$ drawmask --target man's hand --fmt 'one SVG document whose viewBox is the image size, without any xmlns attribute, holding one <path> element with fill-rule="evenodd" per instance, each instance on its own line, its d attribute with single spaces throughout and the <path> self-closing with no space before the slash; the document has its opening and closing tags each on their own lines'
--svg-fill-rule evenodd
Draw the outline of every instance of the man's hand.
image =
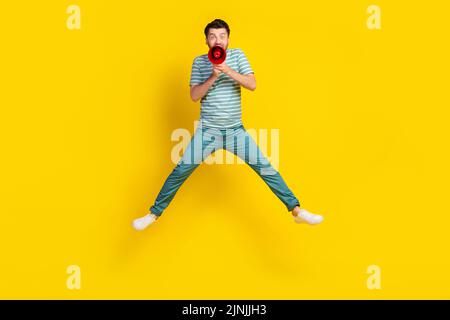
<svg viewBox="0 0 450 320">
<path fill-rule="evenodd" d="M 216 65 L 213 65 L 212 76 L 215 78 L 219 77 L 219 75 L 223 72 L 219 69 L 214 67 Z"/>
<path fill-rule="evenodd" d="M 224 73 L 244 87 L 252 91 L 256 90 L 256 80 L 254 74 L 242 75 L 230 68 L 225 62 L 219 65 L 213 63 L 213 70 L 211 75 L 203 84 L 192 85 L 190 91 L 191 99 L 195 102 L 204 97 L 207 93 L 209 89 L 217 79 L 221 73 Z"/>
<path fill-rule="evenodd" d="M 226 63 L 224 63 L 217 65 L 218 64 L 213 64 L 213 77 L 217 78 L 222 72 L 226 74 L 231 78 L 238 82 L 239 84 L 248 89 L 252 91 L 256 90 L 256 80 L 254 74 L 252 74 L 242 75 L 237 72 L 228 66 Z"/>
<path fill-rule="evenodd" d="M 225 62 L 221 64 L 213 64 L 213 73 L 218 76 L 222 73 L 229 74 L 231 69 Z"/>
</svg>

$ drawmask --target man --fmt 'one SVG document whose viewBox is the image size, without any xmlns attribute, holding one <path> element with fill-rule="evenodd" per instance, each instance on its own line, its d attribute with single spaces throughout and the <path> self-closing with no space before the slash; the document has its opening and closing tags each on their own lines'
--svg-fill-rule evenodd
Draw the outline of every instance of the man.
<svg viewBox="0 0 450 320">
<path fill-rule="evenodd" d="M 223 149 L 235 154 L 243 160 L 260 176 L 273 192 L 284 204 L 294 217 L 294 221 L 298 223 L 317 224 L 323 221 L 322 216 L 311 213 L 300 207 L 299 201 L 288 187 L 278 172 L 273 168 L 242 124 L 241 115 L 241 86 L 252 91 L 256 90 L 256 80 L 252 69 L 243 51 L 238 48 L 228 49 L 230 29 L 226 21 L 216 19 L 207 25 L 204 31 L 208 47 L 221 46 L 226 52 L 226 60 L 219 65 L 210 63 L 207 54 L 196 57 L 193 62 L 190 83 L 190 94 L 193 101 L 201 100 L 201 111 L 199 125 L 197 129 L 181 159 L 166 180 L 148 214 L 133 221 L 134 228 L 141 231 L 158 219 L 173 198 L 180 187 L 200 163 L 216 150 Z"/>
</svg>

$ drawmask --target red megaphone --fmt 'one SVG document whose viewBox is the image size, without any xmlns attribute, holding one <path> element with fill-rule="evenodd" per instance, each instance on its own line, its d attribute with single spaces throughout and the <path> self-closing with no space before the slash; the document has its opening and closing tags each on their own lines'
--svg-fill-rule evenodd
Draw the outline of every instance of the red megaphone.
<svg viewBox="0 0 450 320">
<path fill-rule="evenodd" d="M 226 52 L 223 48 L 219 46 L 211 47 L 208 53 L 208 57 L 211 63 L 214 64 L 220 64 L 224 62 L 226 58 Z"/>
</svg>

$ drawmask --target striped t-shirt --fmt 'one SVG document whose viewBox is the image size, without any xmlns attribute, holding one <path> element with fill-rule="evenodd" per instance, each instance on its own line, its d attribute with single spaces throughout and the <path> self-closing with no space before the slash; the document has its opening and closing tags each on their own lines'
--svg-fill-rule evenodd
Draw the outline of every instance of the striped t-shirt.
<svg viewBox="0 0 450 320">
<path fill-rule="evenodd" d="M 224 128 L 231 128 L 242 124 L 241 115 L 241 87 L 239 83 L 229 76 L 222 72 L 209 89 L 205 96 L 201 100 L 200 121 L 204 127 Z M 195 58 L 193 62 L 190 81 L 190 85 L 200 84 L 205 82 L 212 74 L 212 63 L 209 61 L 207 53 Z M 230 68 L 243 75 L 254 73 L 243 51 L 239 48 L 226 49 L 227 54 L 225 62 Z"/>
</svg>

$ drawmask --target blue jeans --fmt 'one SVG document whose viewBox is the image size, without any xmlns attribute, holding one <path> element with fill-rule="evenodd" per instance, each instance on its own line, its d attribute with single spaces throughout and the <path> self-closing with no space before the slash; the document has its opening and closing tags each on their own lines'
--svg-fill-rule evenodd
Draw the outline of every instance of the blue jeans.
<svg viewBox="0 0 450 320">
<path fill-rule="evenodd" d="M 212 152 L 222 149 L 226 150 L 236 155 L 252 168 L 264 181 L 272 191 L 283 203 L 289 212 L 300 205 L 299 201 L 288 187 L 279 173 L 273 167 L 262 153 L 253 139 L 242 125 L 226 129 L 220 129 L 202 126 L 200 125 L 197 129 L 182 157 L 173 170 L 167 178 L 154 203 L 150 208 L 150 212 L 156 215 L 160 216 L 164 210 L 169 204 L 182 184 L 192 173 Z"/>
</svg>

